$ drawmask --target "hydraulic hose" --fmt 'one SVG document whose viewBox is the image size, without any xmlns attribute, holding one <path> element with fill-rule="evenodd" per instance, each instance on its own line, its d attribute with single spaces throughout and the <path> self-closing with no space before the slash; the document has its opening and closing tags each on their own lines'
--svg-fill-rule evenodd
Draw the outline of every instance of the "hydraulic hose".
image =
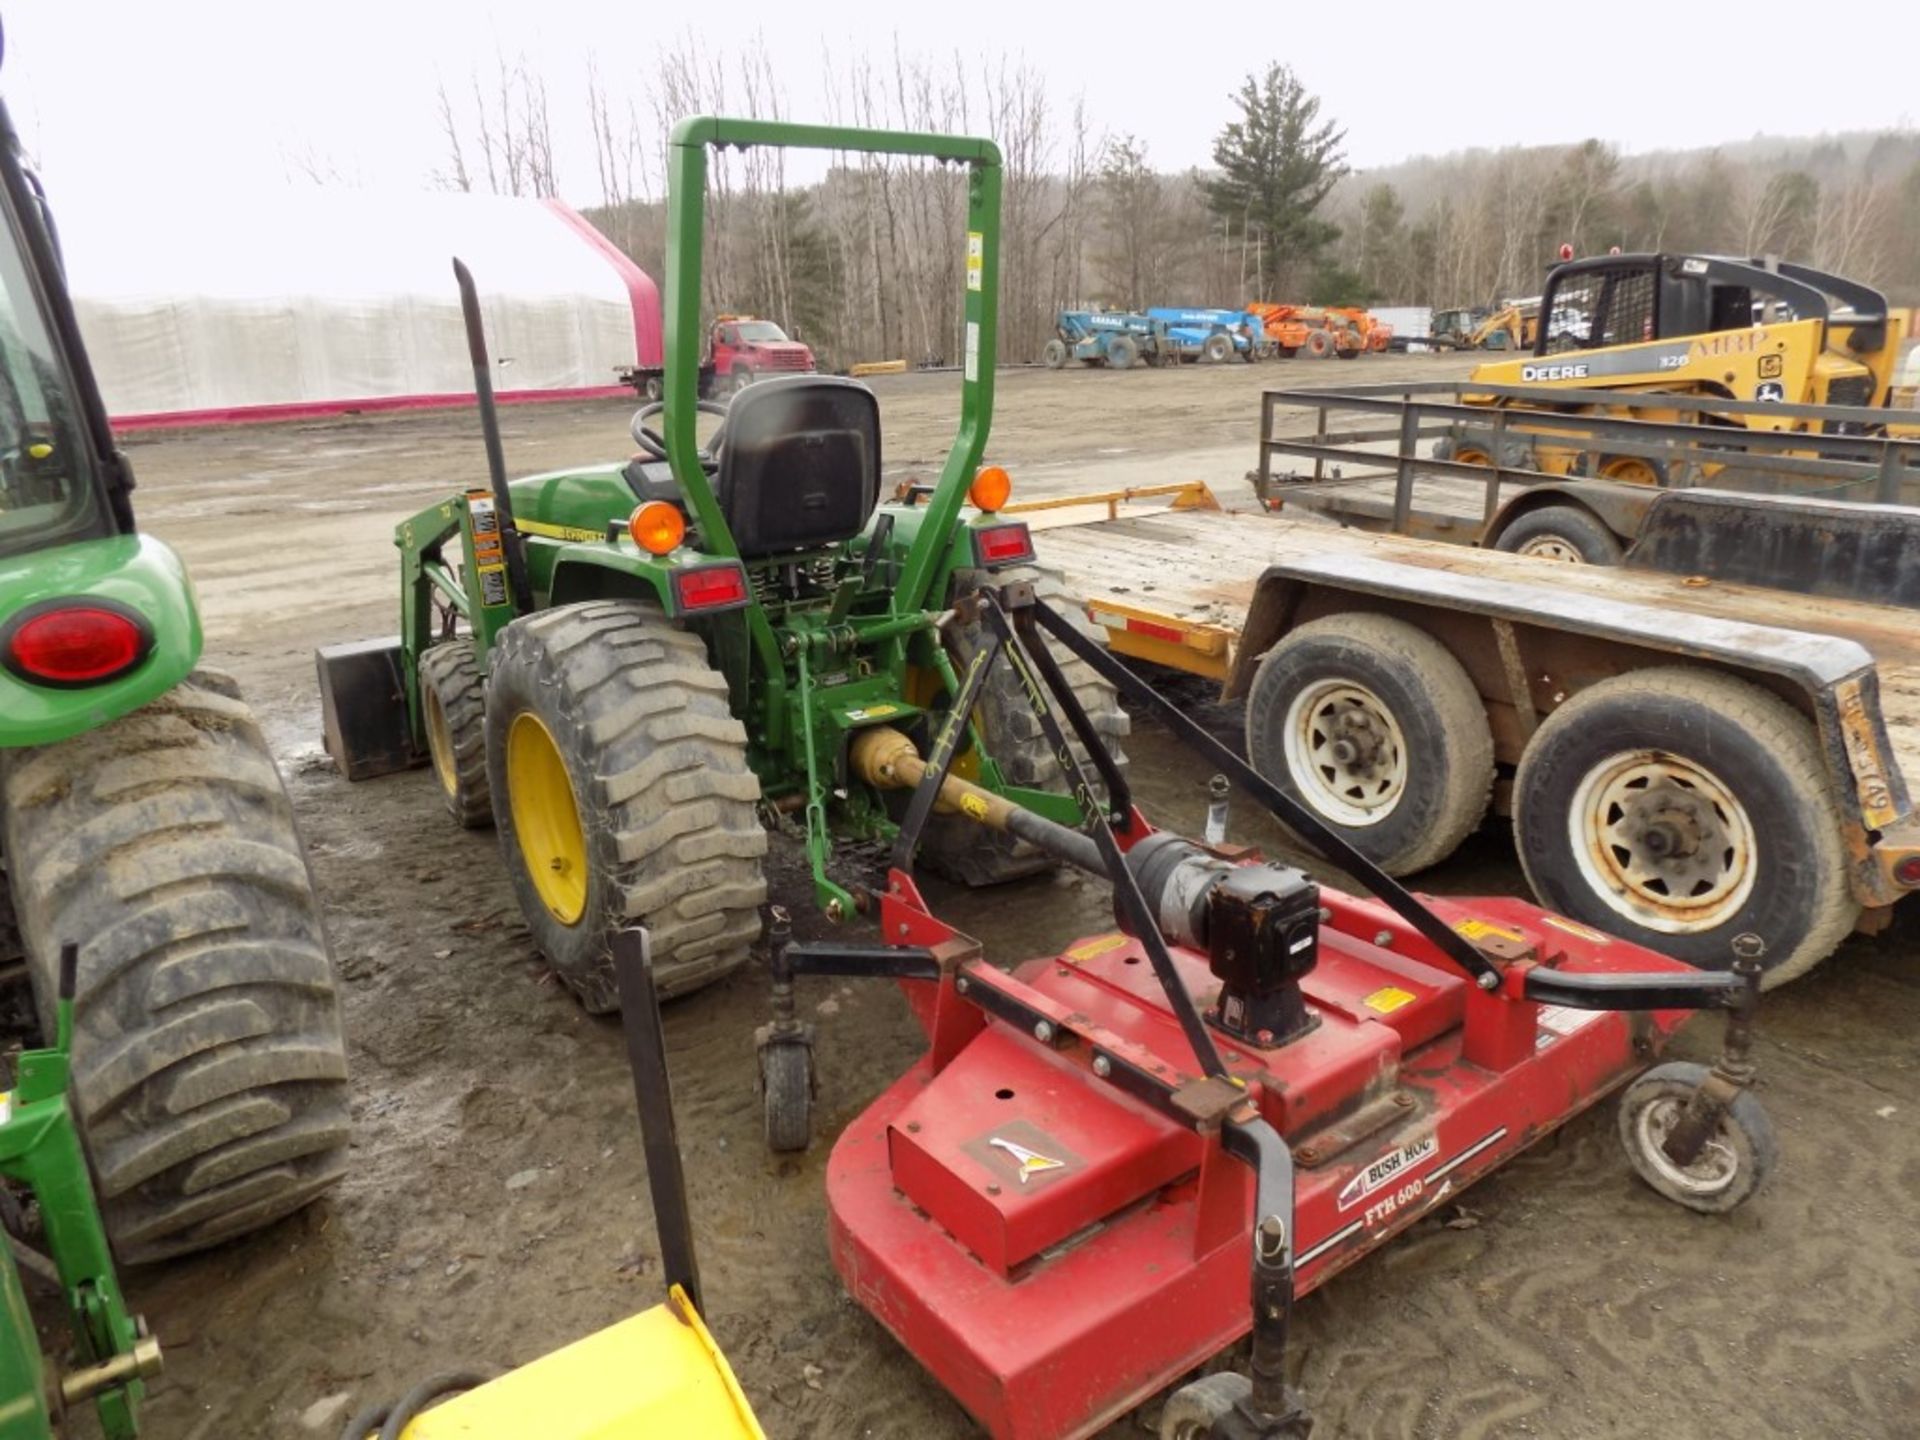
<svg viewBox="0 0 1920 1440">
<path fill-rule="evenodd" d="M 437 1374 L 418 1383 L 393 1404 L 379 1403 L 368 1406 L 353 1416 L 340 1431 L 340 1440 L 368 1440 L 377 1433 L 377 1440 L 398 1440 L 410 1423 L 436 1403 L 453 1395 L 477 1388 L 494 1378 L 494 1372 L 487 1370 L 457 1370 Z"/>
</svg>

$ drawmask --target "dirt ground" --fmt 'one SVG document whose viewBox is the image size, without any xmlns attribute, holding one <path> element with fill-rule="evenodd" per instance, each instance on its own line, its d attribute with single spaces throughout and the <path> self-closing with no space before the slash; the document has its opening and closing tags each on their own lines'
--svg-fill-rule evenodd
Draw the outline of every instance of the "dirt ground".
<svg viewBox="0 0 1920 1440">
<path fill-rule="evenodd" d="M 352 1179 L 300 1217 L 222 1251 L 129 1279 L 168 1353 L 148 1414 L 161 1440 L 332 1435 L 347 1409 L 456 1364 L 522 1362 L 657 1300 L 660 1275 L 619 1028 L 584 1016 L 543 970 L 518 920 L 492 835 L 454 829 L 424 771 L 349 787 L 320 755 L 312 649 L 396 628 L 394 521 L 484 473 L 475 418 L 452 412 L 135 440 L 142 524 L 180 549 L 196 576 L 212 659 L 235 670 L 267 724 L 301 813 L 344 978 L 358 1134 Z M 1920 1063 L 1920 924 L 1908 915 L 1888 935 L 1859 940 L 1768 1005 L 1758 1057 L 1782 1152 L 1772 1188 L 1732 1218 L 1703 1219 L 1666 1204 L 1632 1178 L 1603 1105 L 1302 1303 L 1293 1358 L 1326 1437 L 1893 1437 L 1920 1434 Z M 751 972 L 672 1005 L 666 1022 L 712 1325 L 772 1436 L 939 1438 L 973 1433 L 965 1416 L 843 1292 L 826 1254 L 822 1142 L 799 1161 L 769 1162 L 760 1144 L 751 1032 L 766 1010 L 763 982 Z M 1004 374 L 992 449 L 1025 495 L 1200 477 L 1241 500 L 1263 384 L 1450 377 L 1457 361 L 1369 357 L 1334 374 L 1312 363 L 1134 373 Z M 892 987 L 804 983 L 801 1005 L 820 1028 L 821 1134 L 831 1137 L 915 1056 L 917 1032 Z M 942 912 L 1010 961 L 1107 927 L 1103 892 L 1063 877 L 988 895 L 940 892 Z M 505 418 L 507 460 L 516 473 L 625 453 L 629 403 L 516 407 Z M 881 379 L 888 472 L 937 469 L 958 403 L 955 376 Z M 1205 771 L 1144 724 L 1132 741 L 1135 776 L 1156 819 L 1198 829 Z M 1427 882 L 1437 891 L 1523 891 L 1505 834 L 1491 828 Z M 777 899 L 810 914 L 795 856 L 776 841 Z M 1243 812 L 1234 838 L 1274 841 Z M 1153 1406 L 1110 1433 L 1144 1434 Z M 1694 1031 L 1681 1052 L 1708 1054 L 1712 1036 Z"/>
</svg>

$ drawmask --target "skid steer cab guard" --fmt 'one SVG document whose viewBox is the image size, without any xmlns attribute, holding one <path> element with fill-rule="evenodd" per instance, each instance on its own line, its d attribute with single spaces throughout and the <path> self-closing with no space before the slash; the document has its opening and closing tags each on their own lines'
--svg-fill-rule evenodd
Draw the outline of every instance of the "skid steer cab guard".
<svg viewBox="0 0 1920 1440">
<path fill-rule="evenodd" d="M 861 731 L 883 724 L 927 736 L 959 692 L 957 669 L 980 642 L 978 627 L 955 617 L 964 596 L 1035 561 L 1025 522 L 1000 515 L 1012 482 L 984 459 L 993 410 L 1001 173 L 999 150 L 986 139 L 700 118 L 678 125 L 669 145 L 664 397 L 634 414 L 630 460 L 509 481 L 492 396 L 479 284 L 455 261 L 488 457 L 489 483 L 449 497 L 401 524 L 400 636 L 322 650 L 319 667 L 328 750 L 351 780 L 431 761 L 451 812 L 463 825 L 497 827 L 508 873 L 539 949 L 589 1009 L 615 1005 L 608 936 L 628 923 L 649 925 L 668 994 L 694 988 L 744 963 L 760 926 L 766 822 L 804 835 L 817 903 L 835 920 L 869 907 L 879 877 L 834 850 L 838 843 L 885 844 L 899 824 L 899 801 L 852 772 L 849 755 Z M 775 376 L 738 391 L 726 407 L 698 398 L 707 152 L 716 147 L 798 147 L 904 156 L 965 170 L 966 230 L 954 233 L 964 351 L 957 430 L 936 479 L 881 495 L 882 439 L 878 402 L 861 382 L 822 375 Z M 1000 726 L 1018 699 L 1006 685 L 987 695 L 963 745 L 962 769 L 990 793 L 1070 824 L 1081 812 L 1021 714 Z M 1014 879 L 1053 863 L 1028 845 L 942 823 L 928 839 L 936 864 L 970 886 Z M 1125 717 L 1112 702 L 1094 706 L 1111 740 L 1124 733 Z"/>
</svg>

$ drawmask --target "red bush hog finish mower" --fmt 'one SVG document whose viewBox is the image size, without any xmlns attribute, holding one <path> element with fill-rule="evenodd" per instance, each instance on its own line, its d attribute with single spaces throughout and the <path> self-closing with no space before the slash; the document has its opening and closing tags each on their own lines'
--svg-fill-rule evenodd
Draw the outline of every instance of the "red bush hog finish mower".
<svg viewBox="0 0 1920 1440">
<path fill-rule="evenodd" d="M 1251 1334 L 1249 1373 L 1221 1372 L 1183 1386 L 1162 1407 L 1162 1437 L 1303 1437 L 1312 1423 L 1284 1374 L 1292 1302 L 1622 1084 L 1621 1131 L 1634 1168 L 1668 1198 L 1702 1212 L 1730 1211 L 1760 1185 L 1775 1151 L 1747 1061 L 1758 995 L 1757 940 L 1724 972 L 1701 972 L 1514 900 L 1420 900 L 1381 873 L 1018 582 L 971 597 L 987 636 L 927 757 L 900 731 L 861 730 L 849 760 L 868 784 L 911 790 L 879 912 L 888 944 L 792 943 L 775 915 L 775 1020 L 760 1032 L 769 1141 L 788 1149 L 806 1144 L 813 1034 L 794 1017 L 794 974 L 889 976 L 900 980 L 928 1037 L 928 1052 L 837 1139 L 827 1170 L 832 1255 L 849 1289 L 996 1438 L 1034 1440 L 1087 1435 Z M 1112 883 L 1119 928 L 1005 972 L 926 908 L 909 868 L 920 834 L 936 809 L 1008 831 Z M 1380 899 L 1364 900 L 1321 888 L 1301 871 L 1150 828 L 1039 631 L 1097 670 Z M 1085 814 L 1107 817 L 1084 833 L 1038 817 L 949 773 L 969 713 L 992 664 L 1011 664 Z M 1669 1063 L 1641 1073 L 1692 1010 L 1727 1011 L 1725 1053 L 1713 1068 Z"/>
</svg>

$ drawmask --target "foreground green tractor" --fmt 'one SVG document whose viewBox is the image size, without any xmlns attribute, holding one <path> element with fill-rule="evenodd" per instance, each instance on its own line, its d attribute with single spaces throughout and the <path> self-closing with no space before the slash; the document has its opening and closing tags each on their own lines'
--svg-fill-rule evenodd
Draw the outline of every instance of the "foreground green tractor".
<svg viewBox="0 0 1920 1440">
<path fill-rule="evenodd" d="M 981 467 L 993 403 L 1001 161 L 989 140 L 701 118 L 674 130 L 669 173 L 665 400 L 635 415 L 633 460 L 506 483 L 475 286 L 457 261 L 493 484 L 442 501 L 401 525 L 401 637 L 325 649 L 318 658 L 329 749 L 350 779 L 430 760 L 453 818 L 467 826 L 495 823 L 519 902 L 541 951 L 589 1010 L 615 1007 L 610 937 L 632 922 L 648 926 L 663 993 L 684 992 L 738 967 L 758 935 L 765 890 L 762 816 L 803 829 L 817 900 L 837 920 L 864 906 L 864 886 L 848 873 L 847 842 L 886 843 L 906 800 L 853 771 L 850 739 L 881 724 L 929 739 L 981 637 L 963 602 L 989 577 L 1016 579 L 1035 559 L 1026 525 L 995 516 L 1009 489 L 1004 471 Z M 937 484 L 906 487 L 882 504 L 879 406 L 865 385 L 825 375 L 778 377 L 739 392 L 726 409 L 697 400 L 703 219 L 709 146 L 807 147 L 929 157 L 969 170 L 965 313 L 966 351 L 959 429 Z M 978 698 L 961 774 L 1050 818 L 1076 825 L 1080 813 L 1005 666 Z M 927 833 L 926 858 L 966 884 L 988 884 L 1033 873 L 1051 862 L 1022 842 L 951 815 Z M 1061 649 L 1059 657 L 1107 746 L 1127 730 L 1110 685 Z M 720 422 L 702 445 L 698 414 Z"/>
<path fill-rule="evenodd" d="M 21 165 L 12 124 L 0 106 L 0 864 L 0 960 L 25 976 L 42 1031 L 54 1033 L 64 947 L 73 943 L 71 1081 L 40 1052 L 20 1056 L 12 1115 L 0 1128 L 0 1150 L 36 1158 L 0 1171 L 31 1188 L 58 1274 L 92 1272 L 109 1289 L 113 1273 L 98 1219 L 75 1220 L 97 1202 L 114 1250 L 123 1261 L 153 1260 L 201 1248 L 293 1212 L 342 1176 L 350 1115 L 335 973 L 291 808 L 263 735 L 227 677 L 197 668 L 202 638 L 191 585 L 177 556 L 133 524 L 130 470 L 115 446 L 80 338 L 41 191 Z M 0 1325 L 0 1383 L 38 1372 L 37 1338 L 24 1308 L 10 1304 Z M 13 1388 L 0 1397 L 0 1438 L 46 1434 L 32 1400 Z M 84 1150 L 57 1140 L 69 1101 Z M 131 1334 L 97 1333 L 93 1359 Z M 0 1285 L 17 1300 L 19 1278 L 1 1263 Z M 27 1209 L 8 1203 L 4 1213 L 17 1229 Z M 15 1135 L 31 1111 L 35 1134 Z"/>
</svg>

